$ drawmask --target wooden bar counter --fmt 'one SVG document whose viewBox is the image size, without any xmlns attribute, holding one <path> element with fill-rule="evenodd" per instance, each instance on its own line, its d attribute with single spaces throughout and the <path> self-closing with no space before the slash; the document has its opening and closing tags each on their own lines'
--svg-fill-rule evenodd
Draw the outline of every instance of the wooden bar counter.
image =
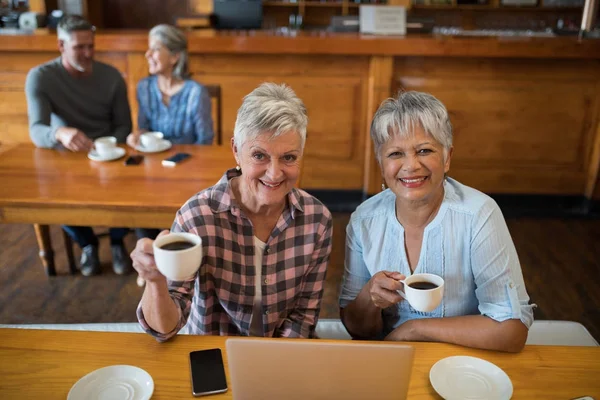
<svg viewBox="0 0 600 400">
<path fill-rule="evenodd" d="M 600 158 L 600 40 L 586 39 L 580 42 L 570 37 L 542 38 L 518 37 L 455 37 L 424 35 L 400 37 L 377 37 L 352 34 L 317 33 L 279 34 L 271 31 L 229 32 L 200 31 L 189 33 L 190 65 L 194 78 L 203 83 L 220 86 L 222 95 L 223 144 L 232 136 L 236 113 L 244 95 L 265 80 L 289 84 L 306 103 L 310 117 L 302 183 L 304 188 L 376 193 L 381 186 L 381 175 L 372 153 L 369 135 L 370 120 L 381 101 L 402 88 L 430 92 L 446 104 L 455 128 L 454 154 L 450 175 L 464 183 L 490 193 L 572 195 L 600 199 L 598 172 Z M 55 34 L 42 30 L 30 35 L 0 35 L 0 142 L 29 142 L 24 81 L 30 68 L 58 56 Z M 148 74 L 144 53 L 147 48 L 147 31 L 109 31 L 97 33 L 96 58 L 119 69 L 127 82 L 134 123 L 137 118 L 136 83 Z"/>
</svg>

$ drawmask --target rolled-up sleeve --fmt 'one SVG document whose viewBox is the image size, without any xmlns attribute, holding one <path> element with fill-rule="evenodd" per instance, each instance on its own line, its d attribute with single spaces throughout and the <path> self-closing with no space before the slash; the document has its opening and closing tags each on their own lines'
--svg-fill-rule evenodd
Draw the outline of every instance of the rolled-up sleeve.
<svg viewBox="0 0 600 400">
<path fill-rule="evenodd" d="M 149 326 L 146 321 L 143 313 L 141 300 L 138 306 L 136 312 L 138 320 L 145 332 L 153 336 L 160 342 L 166 341 L 177 334 L 186 324 L 191 311 L 192 301 L 194 294 L 196 277 L 185 281 L 167 281 L 170 297 L 174 302 L 178 310 L 179 316 L 178 323 L 172 331 L 167 333 L 161 333 L 156 331 Z M 171 228 L 171 232 L 181 232 L 185 231 L 185 224 L 179 211 Z"/>
<path fill-rule="evenodd" d="M 344 308 L 356 298 L 364 286 L 367 284 L 371 277 L 363 258 L 363 247 L 359 237 L 357 235 L 354 221 L 351 220 L 346 229 L 346 241 L 345 252 L 344 273 L 342 281 L 339 299 L 339 304 L 340 308 Z"/>
<path fill-rule="evenodd" d="M 521 268 L 516 250 L 503 216 L 497 204 L 491 198 L 480 210 L 473 227 L 473 234 L 471 244 L 471 261 L 476 287 L 476 296 L 479 302 L 479 310 L 481 314 L 500 322 L 511 319 L 519 319 L 529 328 L 533 322 L 533 306 L 529 304 L 529 298 L 525 286 Z"/>
</svg>

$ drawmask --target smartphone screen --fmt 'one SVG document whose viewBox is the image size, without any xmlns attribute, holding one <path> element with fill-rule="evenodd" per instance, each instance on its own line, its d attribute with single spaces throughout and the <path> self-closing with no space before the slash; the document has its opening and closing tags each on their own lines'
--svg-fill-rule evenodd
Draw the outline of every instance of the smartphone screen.
<svg viewBox="0 0 600 400">
<path fill-rule="evenodd" d="M 129 156 L 125 161 L 125 165 L 138 165 L 142 162 L 144 158 L 143 155 L 131 155 L 133 156 Z"/>
<path fill-rule="evenodd" d="M 200 396 L 212 394 L 223 393 L 227 391 L 227 382 L 223 363 L 222 354 L 220 349 L 211 349 L 209 350 L 195 351 L 190 353 L 191 378 L 192 382 L 192 392 L 194 396 Z"/>
<path fill-rule="evenodd" d="M 162 165 L 165 166 L 174 166 L 177 164 L 190 157 L 190 154 L 186 153 L 177 153 L 177 154 L 162 161 Z"/>
</svg>

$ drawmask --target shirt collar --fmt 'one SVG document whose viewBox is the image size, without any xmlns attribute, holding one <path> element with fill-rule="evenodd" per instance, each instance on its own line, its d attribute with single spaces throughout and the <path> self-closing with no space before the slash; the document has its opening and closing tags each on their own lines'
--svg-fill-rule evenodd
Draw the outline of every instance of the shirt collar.
<svg viewBox="0 0 600 400">
<path fill-rule="evenodd" d="M 233 208 L 240 208 L 236 203 L 236 201 L 231 185 L 231 179 L 242 175 L 242 171 L 233 168 L 226 171 L 224 174 L 214 187 L 211 193 L 211 210 L 215 213 L 229 211 Z M 295 218 L 296 212 L 304 212 L 303 205 L 303 199 L 298 189 L 294 188 L 287 195 L 288 199 L 289 211 L 293 219 Z"/>
</svg>

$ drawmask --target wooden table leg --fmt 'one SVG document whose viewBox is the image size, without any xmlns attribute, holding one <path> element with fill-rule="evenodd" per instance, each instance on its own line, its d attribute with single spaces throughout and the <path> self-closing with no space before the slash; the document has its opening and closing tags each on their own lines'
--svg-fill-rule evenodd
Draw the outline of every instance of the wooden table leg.
<svg viewBox="0 0 600 400">
<path fill-rule="evenodd" d="M 34 228 L 39 248 L 39 255 L 45 270 L 46 274 L 49 276 L 55 276 L 56 274 L 55 266 L 54 261 L 54 255 L 51 243 L 50 233 L 48 225 L 44 225 L 34 224 Z"/>
</svg>

